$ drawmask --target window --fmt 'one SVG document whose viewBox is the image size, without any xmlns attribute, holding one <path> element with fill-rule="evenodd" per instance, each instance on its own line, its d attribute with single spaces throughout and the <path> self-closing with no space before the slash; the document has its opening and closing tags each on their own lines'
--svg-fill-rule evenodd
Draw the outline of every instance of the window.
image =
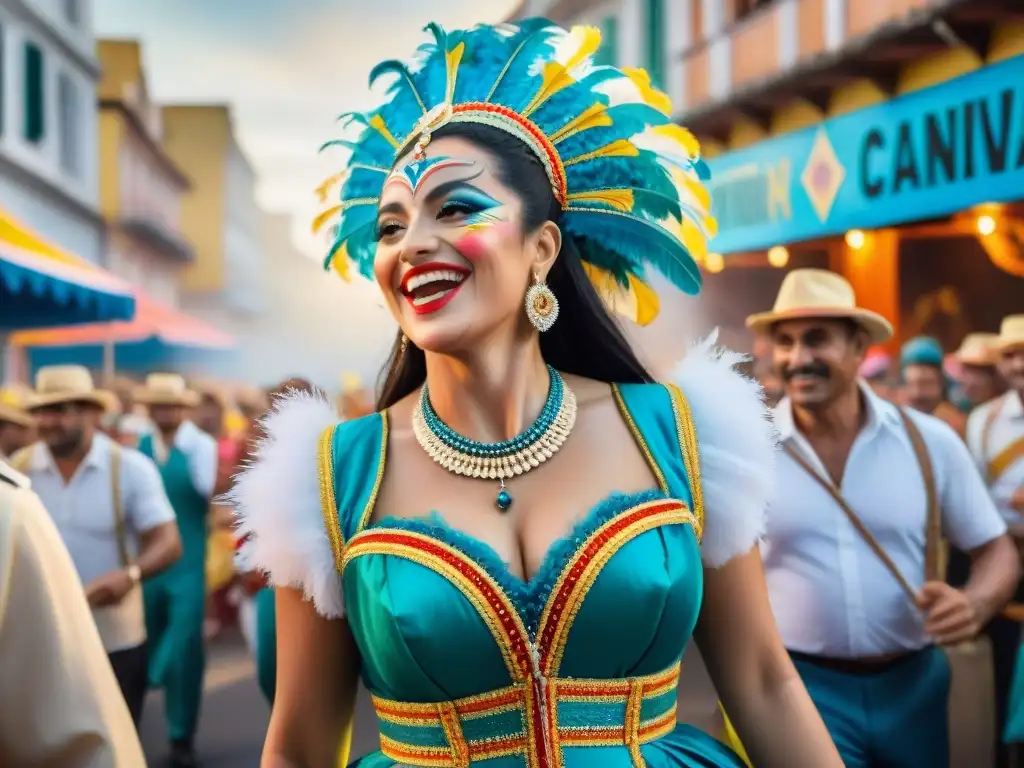
<svg viewBox="0 0 1024 768">
<path fill-rule="evenodd" d="M 664 0 L 645 0 L 645 19 L 647 62 L 646 68 L 655 87 L 664 88 L 665 43 L 665 15 Z"/>
<path fill-rule="evenodd" d="M 603 66 L 616 66 L 618 61 L 617 50 L 618 24 L 618 20 L 616 16 L 609 16 L 604 19 L 600 25 L 602 37 L 602 41 L 600 46 L 594 57 L 595 64 Z"/>
<path fill-rule="evenodd" d="M 77 27 L 81 24 L 81 4 L 80 0 L 63 0 L 63 12 L 65 20 L 72 26 Z"/>
<path fill-rule="evenodd" d="M 756 11 L 768 5 L 772 0 L 735 0 L 735 20 L 739 20 Z"/>
<path fill-rule="evenodd" d="M 27 141 L 38 144 L 44 138 L 45 102 L 43 54 L 40 48 L 32 43 L 26 43 L 24 50 L 24 75 L 25 97 L 24 124 L 24 136 Z"/>
<path fill-rule="evenodd" d="M 58 98 L 60 141 L 60 163 L 61 169 L 70 174 L 76 176 L 80 174 L 80 162 L 81 158 L 79 136 L 81 121 L 79 95 L 74 82 L 66 73 L 61 72 L 58 81 Z"/>
<path fill-rule="evenodd" d="M 5 114 L 4 105 L 6 89 L 5 42 L 5 28 L 0 24 L 0 136 L 4 133 Z"/>
</svg>

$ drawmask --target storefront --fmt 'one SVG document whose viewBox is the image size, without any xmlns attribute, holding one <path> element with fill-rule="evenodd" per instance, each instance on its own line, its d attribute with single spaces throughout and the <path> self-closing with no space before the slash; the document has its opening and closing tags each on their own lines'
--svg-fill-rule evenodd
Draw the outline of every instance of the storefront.
<svg viewBox="0 0 1024 768">
<path fill-rule="evenodd" d="M 1016 56 L 935 85 L 713 158 L 711 190 L 720 229 L 711 249 L 725 258 L 710 260 L 710 270 L 744 262 L 744 254 L 768 251 L 768 262 L 776 267 L 793 266 L 801 258 L 821 261 L 851 278 L 864 304 L 891 317 L 904 335 L 928 329 L 920 301 L 927 299 L 952 314 L 964 314 L 958 324 L 987 331 L 1000 313 L 1020 311 L 1024 288 L 1024 211 L 1018 202 L 1024 199 L 1024 56 Z M 940 334 L 956 336 L 955 328 Z"/>
</svg>

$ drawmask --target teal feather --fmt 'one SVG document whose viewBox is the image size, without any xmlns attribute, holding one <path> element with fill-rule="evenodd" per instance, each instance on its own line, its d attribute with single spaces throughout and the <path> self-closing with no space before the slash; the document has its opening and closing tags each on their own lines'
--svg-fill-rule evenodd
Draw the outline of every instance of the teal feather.
<svg viewBox="0 0 1024 768">
<path fill-rule="evenodd" d="M 363 113 L 348 111 L 350 112 L 343 112 L 336 117 L 336 122 L 339 122 L 343 128 L 353 123 L 358 123 L 364 126 L 368 126 L 369 125 L 367 116 Z"/>
<path fill-rule="evenodd" d="M 346 113 L 338 118 L 346 125 L 361 124 L 363 129 L 357 140 L 337 139 L 324 145 L 350 150 L 349 176 L 341 187 L 341 201 L 370 200 L 345 210 L 330 252 L 336 254 L 341 245 L 359 272 L 371 277 L 376 244 L 376 209 L 384 180 L 396 157 L 396 147 L 369 124 L 376 114 L 398 141 L 407 141 L 421 117 L 445 99 L 448 80 L 446 53 L 461 43 L 465 44 L 455 82 L 454 104 L 485 100 L 518 111 L 534 98 L 543 84 L 543 64 L 552 61 L 556 46 L 568 33 L 543 19 L 529 19 L 517 25 L 479 26 L 463 31 L 447 31 L 433 22 L 425 27 L 431 40 L 418 48 L 410 64 L 393 60 L 380 63 L 370 72 L 371 83 L 388 74 L 396 78 L 387 88 L 385 103 L 372 113 Z M 631 275 L 642 276 L 646 264 L 655 267 L 684 291 L 697 292 L 701 273 L 676 234 L 659 225 L 659 221 L 688 219 L 704 225 L 706 212 L 692 208 L 681 198 L 668 166 L 682 161 L 644 149 L 635 156 L 593 158 L 565 166 L 569 194 L 612 189 L 630 189 L 634 197 L 633 212 L 626 214 L 600 202 L 568 208 L 561 223 L 565 234 L 584 244 L 584 258 L 613 275 L 624 286 Z M 628 140 L 651 127 L 669 124 L 669 118 L 645 103 L 633 103 L 635 88 L 617 68 L 592 65 L 583 78 L 554 93 L 531 114 L 529 119 L 550 136 L 595 103 L 610 104 L 603 90 L 618 91 L 616 80 L 623 79 L 621 93 L 629 102 L 608 108 L 613 125 L 587 129 L 561 139 L 556 147 L 563 161 L 577 158 L 619 140 Z M 683 171 L 704 180 L 708 175 L 706 164 L 700 160 L 686 161 Z"/>
<path fill-rule="evenodd" d="M 640 133 L 649 127 L 663 125 L 667 122 L 662 114 L 657 110 L 644 104 L 611 106 L 607 111 L 613 125 L 605 127 L 594 127 L 568 136 L 558 143 L 557 148 L 564 161 L 580 156 L 620 138 L 628 138 Z M 559 128 L 567 122 L 563 116 L 558 122 Z"/>
<path fill-rule="evenodd" d="M 690 295 L 698 293 L 701 285 L 701 276 L 696 263 L 677 237 L 659 224 L 632 214 L 602 210 L 589 210 L 570 207 L 563 214 L 563 227 L 574 234 L 603 242 L 606 247 L 633 262 L 645 261 L 651 264 L 677 287 Z"/>
</svg>

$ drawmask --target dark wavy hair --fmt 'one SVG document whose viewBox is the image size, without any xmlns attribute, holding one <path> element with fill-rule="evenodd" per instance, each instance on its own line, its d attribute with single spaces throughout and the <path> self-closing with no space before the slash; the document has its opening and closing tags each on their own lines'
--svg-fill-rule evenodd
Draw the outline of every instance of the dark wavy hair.
<svg viewBox="0 0 1024 768">
<path fill-rule="evenodd" d="M 550 330 L 540 336 L 541 353 L 546 362 L 560 371 L 610 383 L 649 383 L 655 379 L 640 361 L 594 288 L 583 268 L 581 254 L 601 247 L 595 242 L 566 235 L 563 231 L 562 248 L 547 277 L 547 283 L 558 299 L 560 310 L 558 320 Z M 541 162 L 525 143 L 501 129 L 481 124 L 457 123 L 447 125 L 432 133 L 433 139 L 450 136 L 467 140 L 493 157 L 499 180 L 522 200 L 523 232 L 531 233 L 547 221 L 560 222 L 561 211 Z M 410 343 L 402 348 L 400 331 L 380 376 L 377 410 L 384 410 L 423 385 L 426 375 L 424 352 Z"/>
</svg>

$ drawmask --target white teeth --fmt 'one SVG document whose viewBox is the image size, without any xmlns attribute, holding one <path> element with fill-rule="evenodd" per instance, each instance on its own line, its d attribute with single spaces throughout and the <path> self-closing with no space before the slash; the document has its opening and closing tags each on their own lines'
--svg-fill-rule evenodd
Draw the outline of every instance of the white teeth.
<svg viewBox="0 0 1024 768">
<path fill-rule="evenodd" d="M 444 281 L 460 283 L 465 279 L 465 275 L 460 272 L 452 270 L 438 270 L 429 272 L 422 273 L 411 278 L 406 282 L 406 291 L 410 292 L 430 283 L 440 281 Z"/>
<path fill-rule="evenodd" d="M 413 306 L 421 306 L 441 298 L 453 292 L 454 289 L 448 289 L 430 295 L 412 299 Z"/>
</svg>

